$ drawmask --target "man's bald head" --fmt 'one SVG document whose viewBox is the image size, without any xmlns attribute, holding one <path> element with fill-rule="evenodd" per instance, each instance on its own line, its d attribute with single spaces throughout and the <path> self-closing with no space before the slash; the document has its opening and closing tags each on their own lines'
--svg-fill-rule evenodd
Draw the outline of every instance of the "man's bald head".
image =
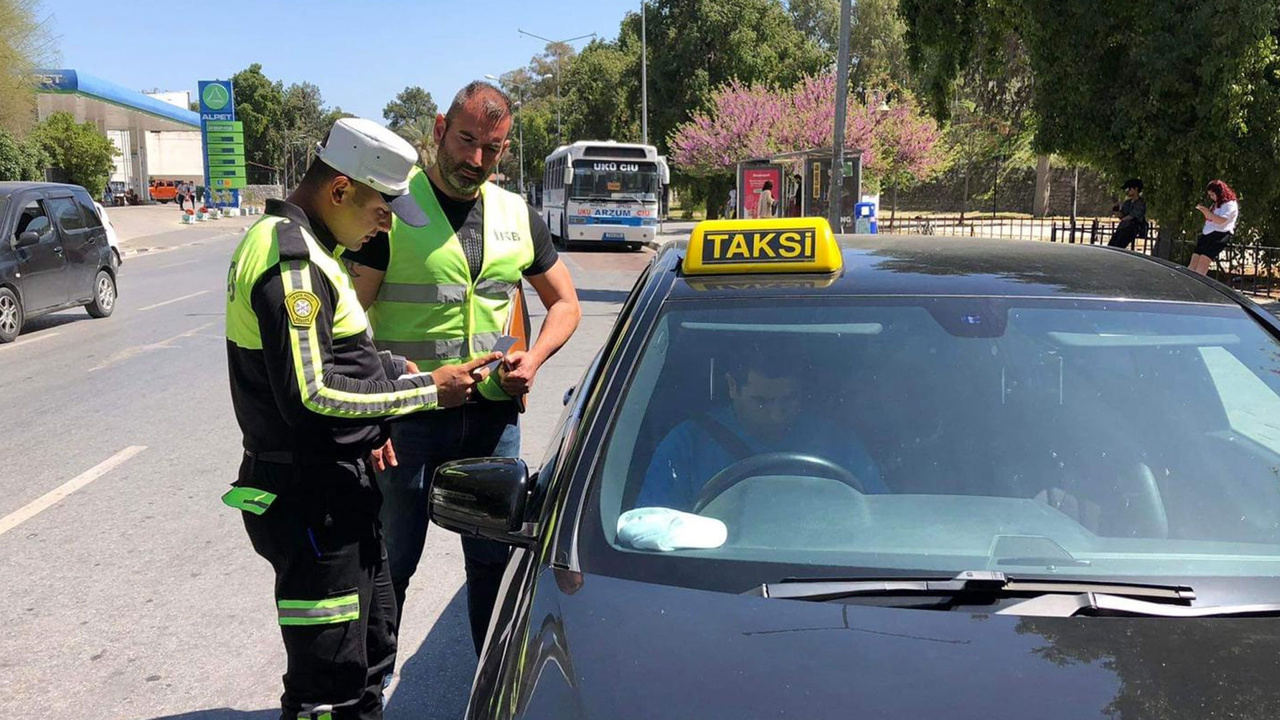
<svg viewBox="0 0 1280 720">
<path fill-rule="evenodd" d="M 495 85 L 482 81 L 473 81 L 458 92 L 445 115 L 446 122 L 451 124 L 465 108 L 484 120 L 497 124 L 511 117 L 513 111 L 511 98 Z"/>
</svg>

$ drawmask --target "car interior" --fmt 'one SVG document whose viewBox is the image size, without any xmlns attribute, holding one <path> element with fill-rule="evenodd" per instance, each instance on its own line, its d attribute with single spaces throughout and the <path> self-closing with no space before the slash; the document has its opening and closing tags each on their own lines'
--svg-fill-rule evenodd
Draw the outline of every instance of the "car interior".
<svg viewBox="0 0 1280 720">
<path fill-rule="evenodd" d="M 45 242 L 52 231 L 52 226 L 40 203 L 33 201 L 25 206 L 19 216 L 13 237 L 14 243 L 24 232 L 33 231 L 41 235 L 41 241 Z"/>
<path fill-rule="evenodd" d="M 805 382 L 804 410 L 835 432 L 856 435 L 878 465 L 890 495 L 864 495 L 838 481 L 781 467 L 739 483 L 708 505 L 703 514 L 724 518 L 730 529 L 730 545 L 822 547 L 886 541 L 928 543 L 928 532 L 971 533 L 973 543 L 990 545 L 993 535 L 1052 536 L 1058 543 L 1097 548 L 1099 538 L 1196 540 L 1280 543 L 1280 419 L 1279 383 L 1267 384 L 1245 366 L 1252 346 L 1235 335 L 1126 336 L 1100 330 L 1095 318 L 1027 309 L 994 309 L 947 302 L 843 309 L 840 323 L 801 323 L 785 312 L 739 310 L 668 313 L 653 337 L 615 422 L 602 471 L 601 497 L 604 527 L 611 528 L 621 512 L 634 507 L 655 448 L 673 428 L 725 402 L 724 367 L 736 355 L 759 351 L 761 338 L 793 348 Z M 1228 412 L 1237 402 L 1256 405 L 1250 418 Z M 728 316 L 756 323 L 707 322 Z"/>
</svg>

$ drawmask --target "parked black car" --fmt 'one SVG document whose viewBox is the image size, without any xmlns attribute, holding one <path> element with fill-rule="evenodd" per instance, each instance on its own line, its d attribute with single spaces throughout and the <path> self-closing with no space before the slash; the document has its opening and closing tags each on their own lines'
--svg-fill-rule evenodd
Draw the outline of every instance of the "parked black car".
<svg viewBox="0 0 1280 720">
<path fill-rule="evenodd" d="M 115 255 L 109 246 L 106 233 L 89 193 L 80 186 L 49 183 L 0 182 L 0 297 L 0 343 L 11 342 L 18 336 L 26 319 L 78 306 L 85 306 L 92 317 L 101 318 L 109 316 L 114 308 L 117 295 Z"/>
<path fill-rule="evenodd" d="M 1280 717 L 1280 322 L 1227 288 L 1168 263 L 1112 248 L 1001 240 L 864 236 L 821 243 L 821 220 L 705 222 L 688 245 L 669 244 L 638 280 L 600 354 L 572 392 L 539 473 L 518 459 L 471 459 L 440 467 L 431 492 L 432 518 L 447 529 L 504 541 L 513 551 L 474 679 L 469 720 L 794 718 L 1154 720 Z"/>
</svg>

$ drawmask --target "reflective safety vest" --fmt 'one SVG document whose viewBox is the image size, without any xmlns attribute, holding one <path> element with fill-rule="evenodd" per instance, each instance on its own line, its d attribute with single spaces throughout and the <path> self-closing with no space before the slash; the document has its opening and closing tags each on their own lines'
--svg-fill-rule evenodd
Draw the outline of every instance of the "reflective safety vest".
<svg viewBox="0 0 1280 720">
<path fill-rule="evenodd" d="M 533 263 L 534 251 L 527 206 L 521 197 L 487 182 L 482 188 L 484 258 L 481 272 L 473 281 L 465 253 L 424 172 L 416 169 L 410 180 L 410 190 L 430 221 L 424 228 L 414 228 L 394 219 L 390 237 L 389 265 L 378 295 L 368 312 L 377 347 L 413 360 L 423 373 L 444 365 L 462 362 L 490 352 L 500 337 L 510 332 L 511 308 L 525 269 Z M 478 387 L 482 395 L 493 400 L 510 399 L 497 382 L 496 373 Z"/>
<path fill-rule="evenodd" d="M 264 216 L 249 229 L 233 257 L 228 279 L 226 317 L 227 338 L 244 349 L 261 350 L 263 346 L 257 316 L 251 305 L 250 292 L 264 274 L 281 262 L 281 250 L 276 238 L 276 225 L 286 219 L 278 216 Z M 359 302 L 349 276 L 344 272 L 335 257 L 326 253 L 320 243 L 303 231 L 308 253 L 307 259 L 321 271 L 337 291 L 338 299 L 332 330 L 333 339 L 348 338 L 367 331 L 368 324 L 367 316 Z M 293 279 L 286 273 L 286 281 Z"/>
</svg>

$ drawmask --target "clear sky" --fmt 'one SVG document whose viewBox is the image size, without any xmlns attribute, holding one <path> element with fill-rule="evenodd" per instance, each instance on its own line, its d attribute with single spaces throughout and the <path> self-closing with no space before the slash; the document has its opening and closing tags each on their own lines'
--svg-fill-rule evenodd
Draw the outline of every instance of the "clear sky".
<svg viewBox="0 0 1280 720">
<path fill-rule="evenodd" d="M 189 90 L 194 100 L 198 80 L 224 79 L 258 61 L 269 78 L 289 83 L 307 81 L 319 85 L 326 105 L 381 121 L 381 109 L 406 85 L 420 85 L 430 92 L 442 110 L 465 82 L 523 67 L 545 44 L 517 33 L 519 28 L 557 41 L 594 32 L 606 40 L 615 38 L 626 11 L 639 9 L 639 0 L 256 0 L 224 0 L 214 3 L 162 0 L 43 0 L 41 8 L 60 54 L 59 67 L 80 70 L 135 90 Z M 572 43 L 579 50 L 588 41 Z"/>
</svg>

